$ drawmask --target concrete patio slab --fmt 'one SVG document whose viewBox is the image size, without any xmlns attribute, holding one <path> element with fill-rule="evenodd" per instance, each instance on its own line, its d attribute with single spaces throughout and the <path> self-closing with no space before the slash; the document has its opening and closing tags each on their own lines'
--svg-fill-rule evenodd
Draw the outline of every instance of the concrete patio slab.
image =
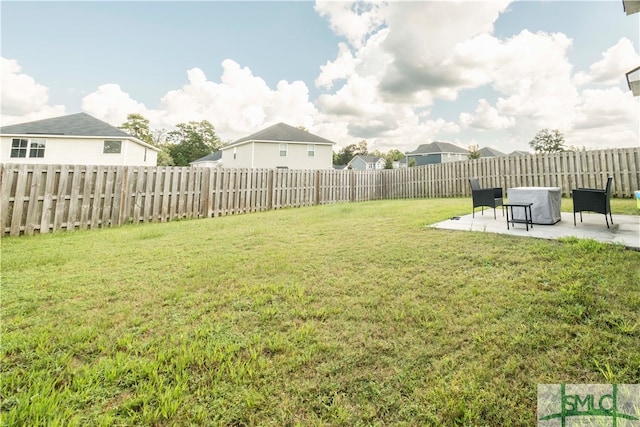
<svg viewBox="0 0 640 427">
<path fill-rule="evenodd" d="M 583 223 L 577 215 L 577 225 L 574 227 L 573 213 L 561 213 L 561 221 L 553 225 L 535 225 L 527 231 L 524 224 L 516 224 L 507 229 L 506 217 L 502 216 L 500 210 L 497 211 L 497 219 L 493 218 L 493 210 L 485 210 L 484 215 L 477 211 L 474 217 L 470 214 L 450 219 L 428 226 L 432 228 L 506 234 L 518 236 L 548 239 L 557 239 L 563 237 L 573 237 L 585 239 L 593 239 L 605 243 L 620 244 L 632 249 L 640 250 L 640 216 L 618 215 L 613 215 L 614 224 L 607 228 L 604 215 L 600 214 L 583 213 Z"/>
</svg>

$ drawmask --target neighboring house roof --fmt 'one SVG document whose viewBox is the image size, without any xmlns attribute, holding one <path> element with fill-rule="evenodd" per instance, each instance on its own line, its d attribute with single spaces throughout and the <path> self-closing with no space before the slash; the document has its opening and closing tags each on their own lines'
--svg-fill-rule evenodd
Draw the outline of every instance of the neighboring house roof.
<svg viewBox="0 0 640 427">
<path fill-rule="evenodd" d="M 495 149 L 489 147 L 485 147 L 481 149 L 480 148 L 481 157 L 496 157 L 505 156 L 506 154 L 499 151 Z"/>
<path fill-rule="evenodd" d="M 87 137 L 124 138 L 133 140 L 138 143 L 153 150 L 160 151 L 158 148 L 146 143 L 122 130 L 85 113 L 78 113 L 69 115 L 0 127 L 0 134 L 7 135 L 35 135 L 58 136 Z"/>
<path fill-rule="evenodd" d="M 369 163 L 374 163 L 378 162 L 382 158 L 378 156 L 368 155 L 357 155 L 348 163 L 351 163 L 354 159 L 359 158 L 363 160 L 364 162 Z"/>
<path fill-rule="evenodd" d="M 510 155 L 529 155 L 532 154 L 526 151 L 522 151 L 516 150 L 509 154 Z"/>
<path fill-rule="evenodd" d="M 222 152 L 219 150 L 208 155 L 190 162 L 190 164 L 192 164 L 204 162 L 209 162 L 220 161 L 222 157 Z"/>
<path fill-rule="evenodd" d="M 292 126 L 282 123 L 278 123 L 248 136 L 237 140 L 226 146 L 221 148 L 222 150 L 248 142 L 290 142 L 330 144 L 332 145 L 336 143 L 329 140 Z"/>
<path fill-rule="evenodd" d="M 450 143 L 444 142 L 434 142 L 427 144 L 422 144 L 415 150 L 411 152 L 407 153 L 407 155 L 430 154 L 448 153 L 461 154 L 468 154 L 468 150 L 462 148 Z"/>
<path fill-rule="evenodd" d="M 338 170 L 343 170 L 348 167 L 347 166 L 347 165 L 333 165 L 333 169 Z"/>
</svg>

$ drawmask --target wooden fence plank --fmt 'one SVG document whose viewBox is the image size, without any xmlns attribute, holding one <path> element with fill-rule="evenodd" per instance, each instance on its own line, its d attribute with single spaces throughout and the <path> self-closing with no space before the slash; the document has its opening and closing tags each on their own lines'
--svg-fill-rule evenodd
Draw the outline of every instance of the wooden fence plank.
<svg viewBox="0 0 640 427">
<path fill-rule="evenodd" d="M 99 227 L 100 221 L 100 216 L 101 206 L 102 200 L 104 196 L 103 189 L 103 184 L 105 176 L 105 167 L 98 167 L 96 171 L 95 180 L 93 188 L 93 197 L 91 201 L 91 218 L 90 222 L 92 230 Z"/>
<path fill-rule="evenodd" d="M 48 233 L 52 227 L 53 217 L 54 201 L 55 187 L 57 178 L 56 167 L 55 165 L 48 165 L 46 171 L 42 209 L 42 214 L 39 229 L 40 233 Z"/>
<path fill-rule="evenodd" d="M 55 232 L 61 230 L 68 220 L 68 210 L 67 199 L 68 181 L 70 173 L 69 165 L 62 165 L 59 170 L 59 177 L 57 189 L 55 196 L 55 210 L 53 216 L 51 232 Z"/>
<path fill-rule="evenodd" d="M 9 222 L 10 215 L 9 214 L 13 204 L 11 202 L 11 187 L 14 181 L 13 176 L 16 173 L 14 168 L 0 163 L 0 223 L 2 227 L 2 234 L 5 235 L 11 229 L 7 229 L 7 225 Z"/>
<path fill-rule="evenodd" d="M 40 219 L 42 212 L 42 206 L 38 199 L 39 194 L 41 190 L 41 186 L 43 185 L 42 178 L 43 173 L 46 173 L 46 165 L 34 165 L 32 172 L 32 181 L 29 189 L 28 210 L 27 208 L 26 223 L 24 229 L 26 234 L 34 234 L 35 230 L 39 229 Z"/>
<path fill-rule="evenodd" d="M 24 206 L 28 203 L 26 191 L 27 191 L 27 183 L 30 171 L 29 170 L 28 165 L 19 165 L 18 170 L 16 186 L 15 186 L 13 211 L 11 216 L 10 235 L 15 236 L 19 235 L 20 231 L 24 229 L 23 216 Z"/>
</svg>

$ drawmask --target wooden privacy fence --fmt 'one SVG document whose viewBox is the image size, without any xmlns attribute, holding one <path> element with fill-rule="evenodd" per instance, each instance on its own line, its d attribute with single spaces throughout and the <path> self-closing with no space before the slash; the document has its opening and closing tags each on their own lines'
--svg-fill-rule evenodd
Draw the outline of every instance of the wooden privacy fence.
<svg viewBox="0 0 640 427">
<path fill-rule="evenodd" d="M 203 168 L 199 167 L 142 167 L 67 165 L 28 165 L 0 164 L 0 220 L 4 235 L 36 234 L 56 231 L 118 226 L 127 223 L 171 221 L 177 219 L 212 217 L 290 207 L 384 199 L 469 196 L 469 177 L 479 177 L 483 186 L 498 186 L 504 189 L 519 186 L 560 186 L 564 196 L 570 195 L 571 189 L 578 187 L 603 187 L 608 175 L 614 176 L 613 193 L 615 197 L 631 197 L 640 187 L 640 148 L 499 157 L 391 170 L 361 171 Z"/>
</svg>

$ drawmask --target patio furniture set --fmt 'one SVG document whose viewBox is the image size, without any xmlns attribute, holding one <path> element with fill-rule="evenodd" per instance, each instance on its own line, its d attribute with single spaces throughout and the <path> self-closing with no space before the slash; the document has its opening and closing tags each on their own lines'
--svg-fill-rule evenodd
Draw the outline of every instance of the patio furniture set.
<svg viewBox="0 0 640 427">
<path fill-rule="evenodd" d="M 469 179 L 473 203 L 473 217 L 475 217 L 475 209 L 480 206 L 482 215 L 485 207 L 490 207 L 494 209 L 494 219 L 496 219 L 496 207 L 502 207 L 503 215 L 506 207 L 507 229 L 518 223 L 525 224 L 527 232 L 534 224 L 551 225 L 561 221 L 561 187 L 515 187 L 507 189 L 508 203 L 504 202 L 502 188 L 481 188 L 477 178 Z M 609 218 L 613 222 L 610 205 L 612 177 L 608 177 L 605 189 L 587 188 L 577 188 L 572 191 L 574 222 L 576 227 L 576 213 L 579 213 L 582 223 L 582 212 L 586 211 L 604 214 L 607 227 L 609 229 Z"/>
</svg>

